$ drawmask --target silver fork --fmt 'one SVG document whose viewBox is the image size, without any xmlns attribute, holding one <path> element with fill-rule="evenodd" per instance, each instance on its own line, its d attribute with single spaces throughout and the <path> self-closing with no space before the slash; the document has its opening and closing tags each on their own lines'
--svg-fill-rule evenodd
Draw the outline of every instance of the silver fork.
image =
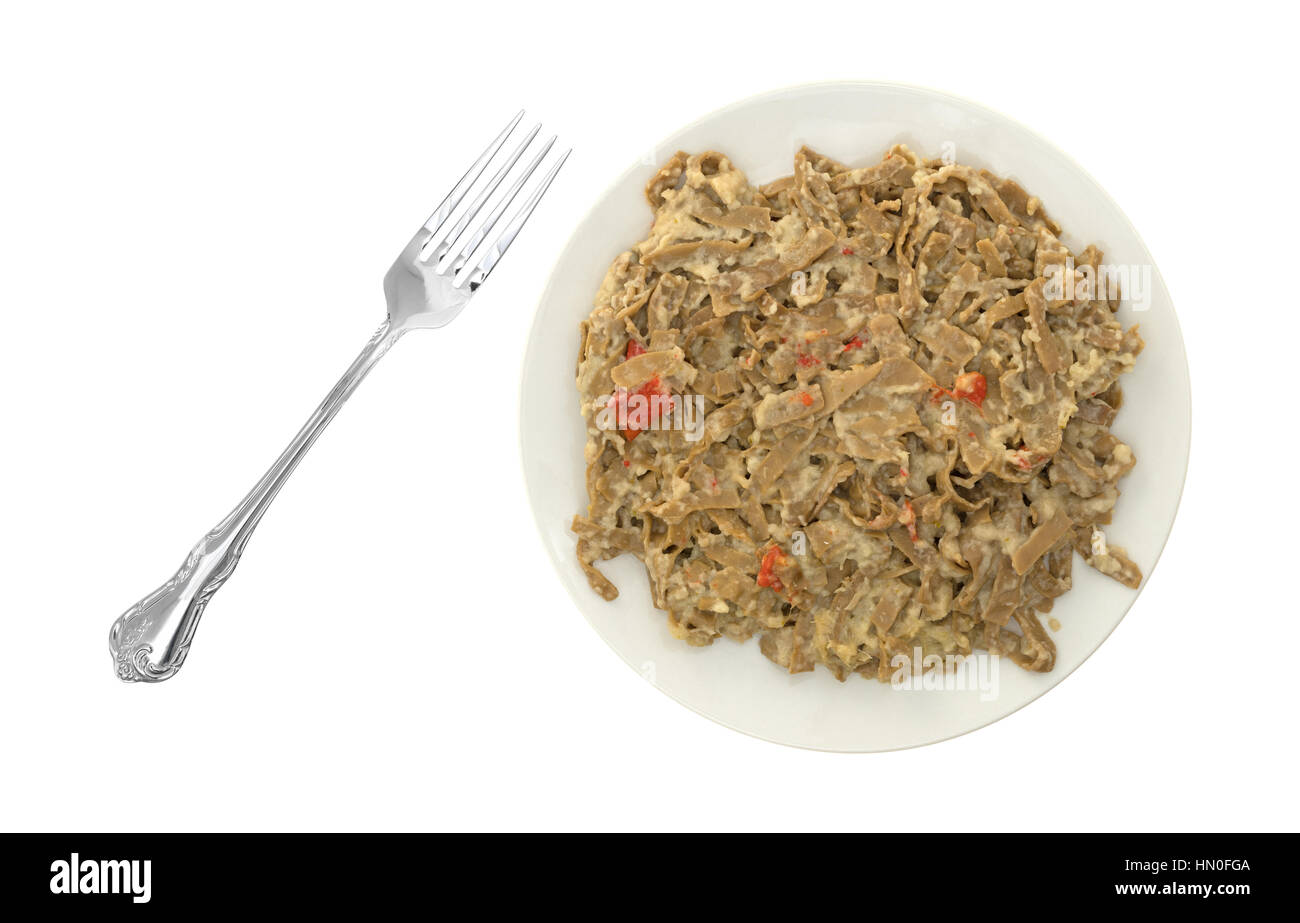
<svg viewBox="0 0 1300 923">
<path fill-rule="evenodd" d="M 213 595 L 230 576 L 257 524 L 298 463 L 366 375 L 400 337 L 412 329 L 441 327 L 453 321 L 498 264 L 562 166 L 570 151 L 562 153 L 489 243 L 489 236 L 554 144 L 554 135 L 539 148 L 521 171 L 514 170 L 540 130 L 540 124 L 529 130 L 484 184 L 478 182 L 525 114 L 521 110 L 480 156 L 399 254 L 383 280 L 388 309 L 384 323 L 276 462 L 238 506 L 194 547 L 182 567 L 169 581 L 118 617 L 110 631 L 109 644 L 118 678 L 128 682 L 160 682 L 173 676 L 184 663 L 202 613 Z M 476 193 L 453 223 L 453 216 L 472 191 Z M 495 201 L 482 220 L 477 220 L 490 201 Z M 508 187 L 504 185 L 512 172 L 517 174 Z"/>
</svg>

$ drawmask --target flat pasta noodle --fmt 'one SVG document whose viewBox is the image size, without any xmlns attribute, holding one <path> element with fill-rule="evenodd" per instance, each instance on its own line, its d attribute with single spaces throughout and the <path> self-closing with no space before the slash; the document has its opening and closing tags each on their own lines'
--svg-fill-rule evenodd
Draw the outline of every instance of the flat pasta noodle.
<svg viewBox="0 0 1300 923">
<path fill-rule="evenodd" d="M 646 186 L 654 219 L 648 236 L 615 259 L 582 326 L 576 383 L 585 420 L 588 509 L 573 520 L 579 560 L 596 593 L 613 600 L 618 591 L 595 565 L 626 553 L 640 558 L 673 634 L 693 645 L 760 636 L 760 652 L 792 673 L 823 666 L 842 681 L 851 673 L 888 680 L 894 654 L 962 655 L 989 650 L 1030 671 L 1051 671 L 1057 651 L 1039 619 L 1070 586 L 1074 552 L 1100 572 L 1136 589 L 1142 574 L 1122 549 L 1098 539 L 1119 497 L 1117 481 L 1136 464 L 1131 449 L 1109 431 L 1121 403 L 1117 379 L 1132 368 L 1143 340 L 1116 320 L 1117 301 L 1078 285 L 1068 300 L 1052 300 L 1049 273 L 1101 265 L 1102 253 L 1091 245 L 1074 257 L 1041 203 L 1014 182 L 964 165 L 924 159 L 898 144 L 873 165 L 854 169 L 806 147 L 796 154 L 792 175 L 755 187 L 721 152 L 676 153 Z M 702 409 L 696 440 L 655 413 L 611 427 L 608 410 L 647 395 L 694 398 Z"/>
</svg>

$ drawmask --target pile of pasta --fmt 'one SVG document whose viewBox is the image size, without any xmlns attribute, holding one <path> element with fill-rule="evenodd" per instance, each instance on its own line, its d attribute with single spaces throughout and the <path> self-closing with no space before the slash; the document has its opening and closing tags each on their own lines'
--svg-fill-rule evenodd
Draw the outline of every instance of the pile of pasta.
<svg viewBox="0 0 1300 923">
<path fill-rule="evenodd" d="M 610 600 L 619 592 L 595 564 L 628 553 L 644 562 L 653 598 L 675 635 L 694 645 L 759 636 L 762 653 L 793 673 L 823 665 L 840 680 L 854 672 L 888 680 L 894 655 L 997 653 L 1032 671 L 1051 671 L 1057 651 L 1040 619 L 1070 587 L 1074 552 L 1102 573 L 1136 589 L 1141 571 L 1103 532 L 1135 455 L 1108 430 L 1122 401 L 1117 379 L 1133 366 L 1143 340 L 1117 321 L 1118 299 L 1085 281 L 1100 276 L 1103 254 L 1093 246 L 1071 254 L 1040 202 L 1014 182 L 964 165 L 922 158 L 898 144 L 872 166 L 853 168 L 804 147 L 795 155 L 793 175 L 756 187 L 721 153 L 675 154 L 645 189 L 654 218 L 647 237 L 615 259 L 580 330 L 577 384 L 588 433 L 585 454 L 589 508 L 573 520 L 578 558 L 594 590 Z M 644 394 L 702 398 L 705 415 L 694 435 L 655 410 L 610 427 L 609 409 Z M 1048 280 L 1069 265 L 1079 282 L 1064 299 Z"/>
</svg>

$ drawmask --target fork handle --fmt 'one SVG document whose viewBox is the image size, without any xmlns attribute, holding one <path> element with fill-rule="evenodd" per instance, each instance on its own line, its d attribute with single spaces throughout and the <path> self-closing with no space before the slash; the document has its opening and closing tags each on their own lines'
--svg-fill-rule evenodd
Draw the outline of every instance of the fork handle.
<svg viewBox="0 0 1300 923">
<path fill-rule="evenodd" d="M 183 664 L 203 612 L 210 599 L 232 574 L 252 533 L 276 495 L 311 446 L 374 365 L 400 337 L 402 330 L 387 319 L 286 449 L 241 503 L 196 545 L 178 572 L 165 584 L 126 611 L 114 622 L 108 637 L 117 676 L 125 682 L 160 682 L 173 676 Z"/>
</svg>

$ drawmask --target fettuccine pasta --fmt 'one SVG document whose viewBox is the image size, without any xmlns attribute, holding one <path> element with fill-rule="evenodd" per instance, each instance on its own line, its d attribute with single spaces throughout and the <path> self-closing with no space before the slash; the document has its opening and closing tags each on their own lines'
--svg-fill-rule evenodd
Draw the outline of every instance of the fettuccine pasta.
<svg viewBox="0 0 1300 923">
<path fill-rule="evenodd" d="M 1136 463 L 1131 449 L 1108 431 L 1120 405 L 1119 376 L 1132 368 L 1143 340 L 1116 320 L 1118 299 L 1080 284 L 1064 299 L 1048 280 L 1065 265 L 1100 268 L 1103 255 L 1094 246 L 1071 254 L 1039 200 L 1012 181 L 964 165 L 921 159 L 899 144 L 874 165 L 854 169 L 804 147 L 795 156 L 793 174 L 759 188 L 719 152 L 674 155 L 646 186 L 654 221 L 647 237 L 615 259 L 582 326 L 576 382 L 589 432 L 585 451 L 589 509 L 573 521 L 578 558 L 595 591 L 612 600 L 618 591 L 596 567 L 597 562 L 630 553 L 644 561 L 655 605 L 666 611 L 671 632 L 693 645 L 759 636 L 762 653 L 793 673 L 823 665 L 841 680 L 853 672 L 888 680 L 893 655 L 997 653 L 1032 671 L 1051 671 L 1057 652 L 1039 618 L 1070 588 L 1073 552 L 1102 573 L 1136 589 L 1139 568 L 1101 533 L 1119 496 L 1116 482 Z M 671 421 L 688 398 L 705 410 L 694 432 Z"/>
</svg>

